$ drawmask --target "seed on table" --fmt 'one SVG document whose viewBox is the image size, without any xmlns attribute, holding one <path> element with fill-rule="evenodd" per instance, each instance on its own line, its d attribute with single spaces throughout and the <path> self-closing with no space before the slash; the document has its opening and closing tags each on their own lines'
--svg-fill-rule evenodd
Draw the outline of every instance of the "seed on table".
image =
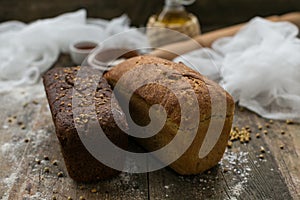
<svg viewBox="0 0 300 200">
<path fill-rule="evenodd" d="M 82 186 L 81 184 L 79 187 L 80 190 L 83 190 L 84 188 L 83 184 Z"/>
<path fill-rule="evenodd" d="M 56 160 L 55 159 L 52 163 L 52 165 L 57 166 L 58 165 L 58 161 Z"/>
<path fill-rule="evenodd" d="M 250 140 L 247 136 L 245 139 L 246 144 L 247 142 L 248 144 Z"/>
<path fill-rule="evenodd" d="M 281 133 L 283 136 L 285 133 L 285 131 L 282 130 Z"/>
<path fill-rule="evenodd" d="M 286 120 L 286 124 L 288 124 L 289 125 L 295 123 L 291 120 Z"/>
<path fill-rule="evenodd" d="M 262 132 L 266 135 L 269 133 L 267 132 L 269 131 L 265 130 Z"/>
<path fill-rule="evenodd" d="M 82 196 L 81 195 L 79 199 L 81 200 L 85 200 L 86 199 Z"/>
<path fill-rule="evenodd" d="M 265 148 L 261 146 L 260 148 L 260 152 L 263 153 L 265 153 Z"/>
<path fill-rule="evenodd" d="M 45 173 L 49 173 L 50 171 L 51 170 L 47 167 L 45 167 L 44 170 Z"/>
<path fill-rule="evenodd" d="M 262 154 L 260 154 L 259 157 L 260 159 L 264 159 L 264 155 Z"/>
<path fill-rule="evenodd" d="M 63 177 L 64 176 L 63 172 L 60 172 L 56 175 L 59 177 Z"/>
<path fill-rule="evenodd" d="M 49 160 L 49 157 L 46 155 L 44 155 L 44 160 Z"/>
<path fill-rule="evenodd" d="M 36 105 L 40 104 L 39 103 L 37 100 L 33 100 L 32 103 Z"/>
<path fill-rule="evenodd" d="M 258 129 L 261 130 L 263 129 L 262 125 L 258 125 Z"/>
<path fill-rule="evenodd" d="M 95 189 L 94 187 L 91 191 L 92 193 L 96 193 L 97 191 L 96 187 Z"/>
<path fill-rule="evenodd" d="M 270 124 L 266 123 L 265 126 L 266 128 L 270 128 Z"/>
<path fill-rule="evenodd" d="M 41 160 L 37 158 L 36 157 L 35 161 L 37 164 L 41 164 Z"/>
<path fill-rule="evenodd" d="M 224 173 L 227 173 L 229 170 L 229 168 L 225 167 L 223 170 Z"/>
<path fill-rule="evenodd" d="M 232 148 L 232 143 L 233 145 L 232 141 L 228 141 L 227 147 L 230 148 Z"/>
<path fill-rule="evenodd" d="M 270 120 L 269 123 L 272 124 L 273 124 L 273 120 Z"/>
<path fill-rule="evenodd" d="M 52 196 L 52 200 L 57 200 L 56 196 Z"/>
<path fill-rule="evenodd" d="M 284 149 L 284 145 L 280 145 L 280 149 Z"/>
<path fill-rule="evenodd" d="M 245 139 L 244 138 L 240 138 L 240 142 L 242 145 L 245 141 Z"/>
<path fill-rule="evenodd" d="M 256 138 L 260 138 L 260 133 L 256 133 Z"/>
<path fill-rule="evenodd" d="M 72 197 L 68 196 L 67 200 L 68 198 L 68 200 L 72 200 Z"/>
</svg>

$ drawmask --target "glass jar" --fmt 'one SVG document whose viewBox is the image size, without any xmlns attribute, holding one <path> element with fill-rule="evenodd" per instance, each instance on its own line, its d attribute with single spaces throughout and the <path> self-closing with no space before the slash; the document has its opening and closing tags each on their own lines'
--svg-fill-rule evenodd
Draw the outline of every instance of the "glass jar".
<svg viewBox="0 0 300 200">
<path fill-rule="evenodd" d="M 150 43 L 154 48 L 168 44 L 188 39 L 190 37 L 196 36 L 200 34 L 200 26 L 197 17 L 190 13 L 186 11 L 183 5 L 187 5 L 191 4 L 196 0 L 165 0 L 165 5 L 162 11 L 158 15 L 154 15 L 149 18 L 147 25 L 147 35 Z M 178 35 L 178 32 L 183 33 Z M 181 35 L 184 34 L 185 36 Z"/>
</svg>

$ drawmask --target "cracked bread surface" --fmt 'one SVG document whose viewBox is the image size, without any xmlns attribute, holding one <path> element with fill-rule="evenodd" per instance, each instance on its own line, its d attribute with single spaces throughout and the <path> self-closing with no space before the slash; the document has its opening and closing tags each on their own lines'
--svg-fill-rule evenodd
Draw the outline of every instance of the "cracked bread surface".
<svg viewBox="0 0 300 200">
<path fill-rule="evenodd" d="M 164 108 L 167 114 L 166 122 L 163 128 L 156 135 L 146 139 L 135 138 L 141 145 L 149 151 L 154 151 L 159 149 L 170 143 L 177 133 L 181 120 L 181 107 L 176 97 L 165 85 L 176 83 L 178 88 L 186 103 L 190 103 L 189 92 L 194 92 L 199 103 L 199 124 L 196 135 L 192 143 L 182 156 L 170 165 L 171 168 L 180 174 L 184 175 L 197 174 L 209 169 L 217 164 L 223 156 L 229 136 L 232 124 L 234 112 L 234 102 L 231 96 L 217 84 L 191 69 L 181 63 L 178 64 L 170 61 L 155 57 L 149 56 L 138 56 L 123 62 L 115 67 L 104 75 L 111 86 L 115 87 L 117 83 L 123 85 L 118 93 L 125 98 L 124 89 L 129 88 L 135 90 L 130 102 L 131 116 L 137 124 L 147 125 L 149 122 L 148 112 L 150 107 L 155 104 L 161 104 Z M 199 151 L 203 142 L 212 119 L 220 123 L 223 127 L 219 137 L 215 145 L 208 155 L 203 158 L 199 158 Z M 139 83 L 140 79 L 150 80 L 154 80 L 153 82 L 140 87 Z M 161 73 L 155 73 L 151 70 L 147 70 L 147 67 L 157 67 L 157 70 L 163 69 Z M 191 85 L 192 91 L 187 89 L 180 81 L 184 81 Z M 173 156 L 172 153 L 162 155 L 162 161 L 169 156 Z M 135 71 L 135 76 L 126 77 L 126 73 L 129 73 Z M 218 127 L 210 127 L 213 131 L 218 131 Z M 193 107 L 189 108 L 192 114 Z M 214 108 L 212 111 L 212 98 Z M 226 116 L 222 115 L 223 110 Z M 185 134 L 188 135 L 188 129 Z M 192 115 L 187 117 L 193 118 Z M 123 82 L 119 83 L 120 79 Z"/>
<path fill-rule="evenodd" d="M 115 122 L 112 109 L 115 109 L 119 114 L 117 119 L 123 127 L 127 126 L 126 120 L 122 110 L 116 102 L 111 105 L 111 99 L 112 91 L 105 79 L 101 78 L 97 84 L 94 95 L 87 95 L 83 92 L 88 84 L 92 84 L 91 80 L 93 75 L 99 73 L 98 71 L 89 69 L 90 73 L 82 77 L 77 77 L 78 72 L 81 70 L 81 67 L 72 67 L 68 68 L 55 68 L 48 71 L 43 77 L 43 81 L 53 120 L 55 127 L 57 137 L 60 143 L 61 149 L 68 172 L 71 178 L 79 182 L 91 182 L 112 177 L 120 172 L 106 166 L 96 159 L 87 149 L 82 142 L 75 126 L 75 120 L 78 127 L 83 129 L 89 120 L 93 120 L 99 124 L 106 135 L 113 143 L 121 148 L 126 149 L 127 145 L 127 135 L 121 131 Z M 80 104 L 76 107 L 72 107 L 74 95 L 78 95 L 82 100 L 82 105 Z M 81 79 L 79 84 L 76 86 L 75 82 Z M 80 113 L 75 117 L 73 112 Z"/>
</svg>

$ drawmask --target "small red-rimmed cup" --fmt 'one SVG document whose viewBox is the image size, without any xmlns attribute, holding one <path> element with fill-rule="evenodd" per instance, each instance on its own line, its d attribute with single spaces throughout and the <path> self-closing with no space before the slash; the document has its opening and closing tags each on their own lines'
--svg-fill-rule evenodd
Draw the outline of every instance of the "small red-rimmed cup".
<svg viewBox="0 0 300 200">
<path fill-rule="evenodd" d="M 81 42 L 76 42 L 71 44 L 70 47 L 70 55 L 73 62 L 78 65 L 81 65 L 82 63 L 89 54 L 96 48 L 98 44 L 96 42 L 90 41 L 79 41 Z"/>
</svg>

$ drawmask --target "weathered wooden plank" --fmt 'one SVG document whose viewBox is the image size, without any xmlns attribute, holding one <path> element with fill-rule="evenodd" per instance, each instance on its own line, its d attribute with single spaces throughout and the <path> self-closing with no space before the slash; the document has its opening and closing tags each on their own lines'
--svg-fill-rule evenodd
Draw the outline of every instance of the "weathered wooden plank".
<svg viewBox="0 0 300 200">
<path fill-rule="evenodd" d="M 252 132 L 252 140 L 247 144 L 234 143 L 232 148 L 227 150 L 223 159 L 218 166 L 201 175 L 182 177 L 167 168 L 154 172 L 148 174 L 129 174 L 123 173 L 113 179 L 100 182 L 96 184 L 79 184 L 71 180 L 68 176 L 60 152 L 58 142 L 54 133 L 54 129 L 44 92 L 41 86 L 30 87 L 31 92 L 21 89 L 5 95 L 0 98 L 0 182 L 0 196 L 4 199 L 51 199 L 54 195 L 58 199 L 65 199 L 69 196 L 77 200 L 81 195 L 87 199 L 292 199 L 299 199 L 300 187 L 300 171 L 299 167 L 300 140 L 299 125 L 287 125 L 283 122 L 274 121 L 269 128 L 264 127 L 269 133 L 265 135 L 258 129 L 257 124 L 265 125 L 268 121 L 246 110 L 242 112 L 237 108 L 234 125 L 240 127 L 250 125 Z M 61 56 L 55 66 L 72 66 L 69 56 Z M 261 145 L 266 149 L 265 158 L 261 161 L 258 157 Z M 255 136 L 255 132 L 260 132 L 261 136 L 258 140 Z M 61 171 L 65 175 L 60 178 L 56 175 Z M 44 155 L 49 156 L 49 161 L 44 160 Z M 57 166 L 52 164 L 53 160 L 57 160 Z M 36 162 L 36 158 L 41 160 L 41 165 Z M 284 144 L 284 150 L 280 149 L 280 144 Z M 49 173 L 45 172 L 45 167 L 49 167 Z M 285 130 L 285 135 L 281 135 L 281 130 Z M 90 191 L 96 189 L 96 194 Z"/>
<path fill-rule="evenodd" d="M 276 137 L 272 137 L 272 134 L 265 135 L 262 133 L 260 138 L 255 137 L 256 132 L 263 132 L 258 129 L 257 124 L 264 124 L 265 120 L 257 117 L 256 115 L 248 111 L 241 112 L 237 109 L 234 125 L 240 127 L 250 126 L 252 131 L 252 140 L 247 144 L 242 144 L 239 142 L 234 142 L 233 147 L 227 150 L 219 166 L 201 175 L 185 177 L 178 176 L 173 172 L 167 169 L 155 172 L 149 174 L 149 190 L 151 199 L 164 199 L 167 197 L 171 199 L 292 199 L 289 189 L 291 187 L 286 185 L 282 170 L 278 165 L 275 159 L 274 153 L 271 149 L 270 144 L 265 140 L 279 141 Z M 264 159 L 259 159 L 260 149 L 261 145 L 265 148 Z M 291 188 L 294 193 L 300 190 Z M 285 168 L 290 169 L 294 164 L 290 165 Z M 300 170 L 294 170 L 297 174 Z M 291 173 L 286 171 L 283 173 Z M 295 195 L 292 196 L 297 199 Z"/>
<path fill-rule="evenodd" d="M 300 128 L 299 124 L 288 125 L 284 122 L 275 121 L 274 124 L 272 124 L 267 137 L 265 137 L 265 141 L 274 156 L 275 161 L 278 165 L 280 171 L 294 199 L 300 199 L 300 168 L 299 170 L 300 162 L 299 156 L 300 154 Z M 284 131 L 284 134 L 281 133 Z"/>
<path fill-rule="evenodd" d="M 9 94 L 5 94 L 0 100 L 0 109 L 2 112 L 0 116 L 0 145 L 1 149 L 0 156 L 0 195 L 1 199 L 52 199 L 54 195 L 58 199 L 65 199 L 69 196 L 78 200 L 81 195 L 87 199 L 132 199 L 133 196 L 136 199 L 147 199 L 148 194 L 147 187 L 147 174 L 130 174 L 122 173 L 118 176 L 110 180 L 104 181 L 94 184 L 86 184 L 82 185 L 75 182 L 69 178 L 60 152 L 59 145 L 54 132 L 54 128 L 43 89 L 43 85 L 39 85 L 24 89 L 24 96 L 23 89 L 15 91 Z M 34 159 L 42 160 L 39 165 Z M 10 116 L 16 116 L 16 119 L 10 120 Z M 53 160 L 57 160 L 57 165 L 53 165 Z M 63 178 L 57 175 L 61 172 L 63 173 Z M 49 159 L 44 159 L 45 154 Z M 91 192 L 93 188 L 97 192 Z M 45 171 L 46 167 L 50 172 Z M 23 124 L 25 126 L 22 130 Z"/>
</svg>

